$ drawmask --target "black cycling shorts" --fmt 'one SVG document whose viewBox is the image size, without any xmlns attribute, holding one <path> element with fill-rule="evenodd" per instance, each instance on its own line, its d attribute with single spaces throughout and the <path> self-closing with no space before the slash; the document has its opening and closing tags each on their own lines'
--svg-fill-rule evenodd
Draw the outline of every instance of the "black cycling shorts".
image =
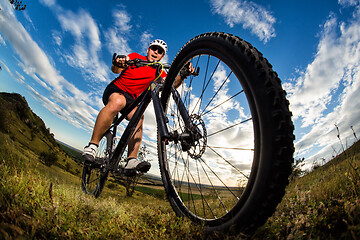
<svg viewBox="0 0 360 240">
<path fill-rule="evenodd" d="M 115 92 L 120 93 L 124 96 L 126 100 L 126 104 L 125 108 L 124 108 L 119 112 L 124 113 L 122 112 L 126 109 L 133 103 L 134 99 L 130 94 L 124 91 L 118 87 L 113 83 L 110 83 L 106 88 L 104 91 L 102 100 L 103 100 L 104 105 L 107 105 L 110 95 Z"/>
</svg>

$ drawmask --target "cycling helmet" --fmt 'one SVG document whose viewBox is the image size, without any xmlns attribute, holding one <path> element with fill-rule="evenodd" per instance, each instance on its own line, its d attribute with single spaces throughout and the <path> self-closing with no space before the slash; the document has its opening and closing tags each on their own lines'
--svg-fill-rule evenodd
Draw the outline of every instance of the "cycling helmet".
<svg viewBox="0 0 360 240">
<path fill-rule="evenodd" d="M 167 50 L 167 45 L 163 40 L 157 39 L 153 41 L 149 44 L 149 48 L 150 47 L 154 45 L 161 47 L 164 51 L 164 55 L 166 54 Z"/>
</svg>

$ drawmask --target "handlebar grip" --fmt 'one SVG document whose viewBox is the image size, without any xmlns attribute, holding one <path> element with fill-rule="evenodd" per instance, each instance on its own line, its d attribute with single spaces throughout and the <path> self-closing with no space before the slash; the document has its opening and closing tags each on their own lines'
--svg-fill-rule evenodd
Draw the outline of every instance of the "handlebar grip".
<svg viewBox="0 0 360 240">
<path fill-rule="evenodd" d="M 123 67 L 121 66 L 119 66 L 117 62 L 116 61 L 117 58 L 126 58 L 126 55 L 117 55 L 117 53 L 115 53 L 113 54 L 112 63 L 113 65 L 119 67 Z"/>
</svg>

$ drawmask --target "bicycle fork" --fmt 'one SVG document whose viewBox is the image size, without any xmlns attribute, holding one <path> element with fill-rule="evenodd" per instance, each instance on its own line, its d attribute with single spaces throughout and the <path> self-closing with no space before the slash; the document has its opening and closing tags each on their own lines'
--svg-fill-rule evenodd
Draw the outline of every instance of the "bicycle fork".
<svg viewBox="0 0 360 240">
<path fill-rule="evenodd" d="M 153 101 L 154 108 L 159 134 L 162 141 L 170 139 L 170 135 L 167 127 L 166 124 L 168 121 L 167 117 L 165 116 L 163 108 L 160 102 L 159 95 L 159 93 L 161 85 L 154 82 L 153 81 L 150 85 L 151 96 Z"/>
<path fill-rule="evenodd" d="M 159 93 L 161 85 L 154 83 L 150 84 L 151 92 L 151 96 L 153 101 L 154 109 L 156 115 L 156 119 L 159 133 L 161 141 L 165 141 L 166 145 L 169 141 L 173 141 L 176 143 L 181 142 L 182 148 L 183 151 L 187 151 L 193 143 L 203 137 L 200 131 L 197 126 L 193 125 L 191 118 L 184 104 L 181 99 L 180 95 L 177 90 L 173 87 L 171 88 L 172 96 L 178 108 L 179 113 L 185 124 L 185 131 L 180 134 L 176 131 L 172 132 L 169 132 L 167 125 L 169 121 L 165 114 L 164 110 L 160 102 Z"/>
</svg>

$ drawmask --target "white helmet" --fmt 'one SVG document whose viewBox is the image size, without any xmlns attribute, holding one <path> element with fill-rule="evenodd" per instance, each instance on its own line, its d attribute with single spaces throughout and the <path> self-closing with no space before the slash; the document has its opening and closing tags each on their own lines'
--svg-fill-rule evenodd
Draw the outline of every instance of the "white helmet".
<svg viewBox="0 0 360 240">
<path fill-rule="evenodd" d="M 153 41 L 149 44 L 149 48 L 150 47 L 154 45 L 161 47 L 164 51 L 164 55 L 166 54 L 167 50 L 167 45 L 163 40 L 157 39 Z"/>
</svg>

